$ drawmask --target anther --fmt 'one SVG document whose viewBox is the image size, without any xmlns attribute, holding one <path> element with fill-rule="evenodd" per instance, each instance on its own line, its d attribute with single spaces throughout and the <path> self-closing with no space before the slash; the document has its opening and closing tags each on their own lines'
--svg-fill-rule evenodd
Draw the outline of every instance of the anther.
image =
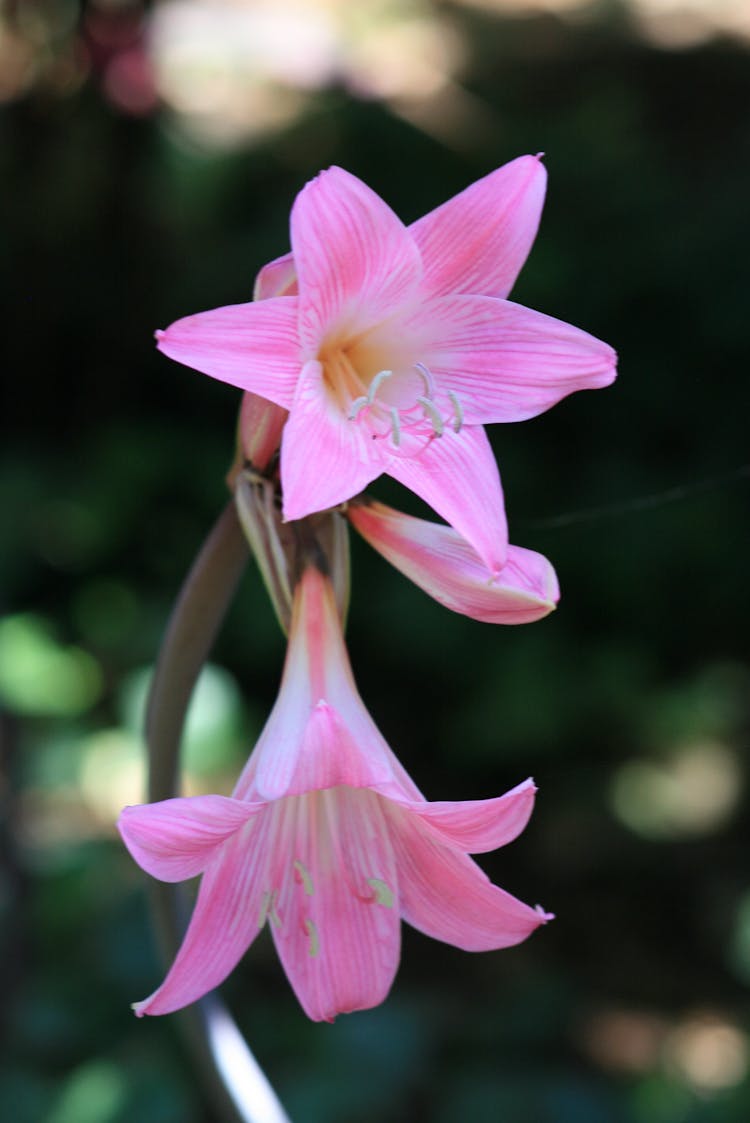
<svg viewBox="0 0 750 1123">
<path fill-rule="evenodd" d="M 418 396 L 417 401 L 423 408 L 425 416 L 429 416 L 435 435 L 438 437 L 442 436 L 444 429 L 444 422 L 435 404 L 429 398 L 422 396 Z"/>
<path fill-rule="evenodd" d="M 352 402 L 348 416 L 348 420 L 355 420 L 362 409 L 371 404 L 366 396 L 360 396 Z"/>
<path fill-rule="evenodd" d="M 312 878 L 308 870 L 300 860 L 295 860 L 292 865 L 297 872 L 300 880 L 304 888 L 306 895 L 313 895 L 314 889 Z"/>
<path fill-rule="evenodd" d="M 281 928 L 281 919 L 276 909 L 275 900 L 278 894 L 278 890 L 268 890 L 264 892 L 261 903 L 261 908 L 258 920 L 258 928 L 261 929 L 264 925 L 267 919 L 277 928 Z"/>
<path fill-rule="evenodd" d="M 391 407 L 390 412 L 392 427 L 392 439 L 395 447 L 399 447 L 401 442 L 401 425 L 397 409 Z"/>
<path fill-rule="evenodd" d="M 464 417 L 462 408 L 459 400 L 457 396 L 452 390 L 448 390 L 447 393 L 452 403 L 454 414 L 453 428 L 456 433 L 460 432 L 463 425 Z"/>
<path fill-rule="evenodd" d="M 434 381 L 428 367 L 423 362 L 416 362 L 414 366 L 416 370 L 421 377 L 425 388 L 425 396 L 433 398 L 435 391 Z"/>
<path fill-rule="evenodd" d="M 367 400 L 368 404 L 372 404 L 377 393 L 380 387 L 387 379 L 391 378 L 393 374 L 392 370 L 385 369 L 377 373 L 374 377 L 370 385 L 367 396 Z"/>
<path fill-rule="evenodd" d="M 305 918 L 304 924 L 310 940 L 309 957 L 315 957 L 319 954 L 320 946 L 316 924 L 309 918 Z"/>
<path fill-rule="evenodd" d="M 373 877 L 367 879 L 367 883 L 373 888 L 375 895 L 375 902 L 380 905 L 389 908 L 393 907 L 394 901 L 394 896 L 392 891 L 386 882 L 381 879 Z"/>
<path fill-rule="evenodd" d="M 385 369 L 379 372 L 375 375 L 369 387 L 367 395 L 361 396 L 355 399 L 351 404 L 348 416 L 348 420 L 354 420 L 365 407 L 372 405 L 379 389 L 382 384 L 393 375 L 393 371 Z"/>
</svg>

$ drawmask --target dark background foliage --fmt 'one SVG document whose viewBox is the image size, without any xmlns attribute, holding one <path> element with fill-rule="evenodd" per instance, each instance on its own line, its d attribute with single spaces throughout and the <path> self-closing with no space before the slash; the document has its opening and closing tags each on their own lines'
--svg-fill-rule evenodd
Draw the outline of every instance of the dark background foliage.
<svg viewBox="0 0 750 1123">
<path fill-rule="evenodd" d="M 343 73 L 328 78 L 281 127 L 213 142 L 194 136 L 170 105 L 151 99 L 148 73 L 120 97 L 107 68 L 121 46 L 143 50 L 139 4 L 5 5 L 0 160 L 4 284 L 0 690 L 2 706 L 2 1036 L 0 1115 L 17 1123 L 206 1123 L 214 1119 L 171 1018 L 136 1021 L 128 1009 L 161 979 L 141 876 L 112 829 L 119 806 L 143 798 L 138 709 L 168 611 L 193 556 L 223 504 L 239 394 L 157 355 L 150 334 L 182 314 L 248 298 L 259 266 L 288 247 L 287 212 L 297 189 L 322 167 L 337 162 L 363 177 L 409 221 L 507 159 L 544 149 L 551 185 L 540 236 L 513 298 L 587 328 L 619 348 L 621 379 L 607 392 L 577 395 L 529 424 L 493 428 L 514 541 L 545 552 L 558 568 L 564 599 L 553 617 L 526 628 L 498 630 L 446 613 L 355 540 L 349 645 L 361 690 L 380 727 L 429 799 L 495 795 L 532 774 L 541 788 L 532 824 L 514 845 L 481 861 L 496 882 L 559 916 L 519 949 L 472 957 L 405 929 L 402 968 L 383 1007 L 320 1027 L 304 1020 L 264 934 L 225 988 L 232 1008 L 295 1121 L 474 1120 L 478 1123 L 736 1123 L 749 1117 L 750 891 L 747 868 L 747 365 L 750 150 L 750 55 L 729 35 L 669 48 L 647 41 L 624 4 L 581 10 L 577 19 L 440 5 L 421 8 L 422 16 L 447 21 L 464 54 L 460 71 L 433 100 L 359 93 Z M 186 752 L 191 790 L 228 790 L 274 698 L 284 647 L 255 572 L 249 569 L 202 684 Z M 380 496 L 418 510 L 396 486 L 377 485 Z"/>
</svg>

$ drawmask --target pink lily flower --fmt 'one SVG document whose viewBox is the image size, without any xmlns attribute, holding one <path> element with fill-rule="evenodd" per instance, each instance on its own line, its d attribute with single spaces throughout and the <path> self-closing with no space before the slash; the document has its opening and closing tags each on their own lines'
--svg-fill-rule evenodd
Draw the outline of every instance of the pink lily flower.
<svg viewBox="0 0 750 1123">
<path fill-rule="evenodd" d="M 364 538 L 397 569 L 445 607 L 480 621 L 497 624 L 522 624 L 539 620 L 554 610 L 559 599 L 559 587 L 554 568 L 542 554 L 509 544 L 506 563 L 498 575 L 491 574 L 473 547 L 450 527 L 407 515 L 378 502 L 366 500 L 348 505 L 347 513 L 349 520 Z"/>
<path fill-rule="evenodd" d="M 291 213 L 291 253 L 267 265 L 259 277 L 258 295 L 282 294 L 185 317 L 157 335 L 159 348 L 167 355 L 216 378 L 255 393 L 290 412 L 280 444 L 284 518 L 298 519 L 348 500 L 385 472 L 415 492 L 464 537 L 494 574 L 506 563 L 507 532 L 500 479 L 483 424 L 524 420 L 542 412 L 573 391 L 606 386 L 615 378 L 615 352 L 606 344 L 577 328 L 506 300 L 536 234 L 547 178 L 538 157 L 524 156 L 494 171 L 407 228 L 374 192 L 354 176 L 335 166 L 308 183 L 298 196 Z"/>
<path fill-rule="evenodd" d="M 490 850 L 510 842 L 524 827 L 531 812 L 536 787 L 530 779 L 499 798 L 466 802 L 427 802 L 396 759 L 367 713 L 354 684 L 330 581 L 310 567 L 296 589 L 288 653 L 279 698 L 232 796 L 208 795 L 125 808 L 118 823 L 123 839 L 138 865 L 157 878 L 172 882 L 203 875 L 195 908 L 179 953 L 161 987 L 134 1008 L 137 1014 L 166 1014 L 194 1001 L 224 981 L 267 922 L 284 967 L 303 1009 L 313 1020 L 331 1020 L 339 1013 L 372 1007 L 385 999 L 400 959 L 400 918 L 432 937 L 473 952 L 516 945 L 551 917 L 494 886 L 467 854 Z"/>
</svg>

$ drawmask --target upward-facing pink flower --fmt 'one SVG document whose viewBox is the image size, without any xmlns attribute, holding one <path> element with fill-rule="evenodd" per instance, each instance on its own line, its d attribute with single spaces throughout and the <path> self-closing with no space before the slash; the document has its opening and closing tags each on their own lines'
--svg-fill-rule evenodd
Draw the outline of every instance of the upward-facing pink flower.
<svg viewBox="0 0 750 1123">
<path fill-rule="evenodd" d="M 285 519 L 298 519 L 351 498 L 384 472 L 419 494 L 469 542 L 493 573 L 505 565 L 507 534 L 499 474 L 482 425 L 487 422 L 518 421 L 540 413 L 574 390 L 606 386 L 615 378 L 615 354 L 609 346 L 579 329 L 506 300 L 536 233 L 544 196 L 545 172 L 538 158 L 526 155 L 500 168 L 407 228 L 371 188 L 336 166 L 307 184 L 295 201 L 291 217 L 292 253 L 270 264 L 261 274 L 259 289 L 285 294 L 186 317 L 158 334 L 159 348 L 169 356 L 290 410 L 281 445 L 281 476 Z"/>
<path fill-rule="evenodd" d="M 512 840 L 526 826 L 536 790 L 530 779 L 498 799 L 464 802 L 427 803 L 376 729 L 356 690 L 345 649 L 332 587 L 315 569 L 307 569 L 296 592 L 286 666 L 278 701 L 231 799 L 213 794 L 124 809 L 118 825 L 132 856 L 147 872 L 168 882 L 203 874 L 196 906 L 181 948 L 162 986 L 135 1007 L 137 1014 L 165 1014 L 191 1003 L 224 980 L 267 922 L 286 971 L 305 1012 L 314 1020 L 331 1020 L 336 1014 L 371 1007 L 387 995 L 400 959 L 400 917 L 428 935 L 471 951 L 503 948 L 520 942 L 549 917 L 493 885 L 467 854 L 496 848 Z"/>
</svg>

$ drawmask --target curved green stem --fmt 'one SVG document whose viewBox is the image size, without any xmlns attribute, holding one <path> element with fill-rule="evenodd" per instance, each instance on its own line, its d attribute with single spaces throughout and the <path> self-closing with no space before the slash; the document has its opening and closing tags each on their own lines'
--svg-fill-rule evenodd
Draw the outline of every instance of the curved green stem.
<svg viewBox="0 0 750 1123">
<path fill-rule="evenodd" d="M 152 680 L 146 711 L 146 736 L 149 764 L 148 799 L 155 802 L 175 796 L 178 788 L 180 745 L 190 698 L 250 554 L 238 520 L 233 501 L 220 516 L 197 557 L 185 581 L 169 621 Z M 221 1118 L 230 1123 L 290 1123 L 285 1113 L 222 1001 L 213 994 L 181 1013 L 180 1018 L 201 1075 Z M 152 888 L 152 911 L 162 947 L 167 960 L 172 960 L 182 941 L 188 904 L 179 886 L 154 881 Z"/>
</svg>

